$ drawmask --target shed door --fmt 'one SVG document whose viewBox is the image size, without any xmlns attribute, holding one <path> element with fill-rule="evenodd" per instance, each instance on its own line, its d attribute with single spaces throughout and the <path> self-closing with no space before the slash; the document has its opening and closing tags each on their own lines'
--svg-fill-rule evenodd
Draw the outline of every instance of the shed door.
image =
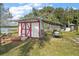
<svg viewBox="0 0 79 59">
<path fill-rule="evenodd" d="M 26 34 L 24 34 L 28 37 L 32 36 L 31 35 L 31 24 L 30 23 L 26 23 L 26 29 L 25 30 Z"/>
<path fill-rule="evenodd" d="M 32 24 L 31 27 L 32 25 L 31 36 L 34 37 L 39 37 L 39 23 L 37 22 L 33 23 Z"/>
<path fill-rule="evenodd" d="M 26 37 L 24 36 L 30 37 L 31 36 L 30 32 L 31 34 L 31 28 L 30 23 L 21 23 L 21 36 L 22 36 Z"/>
<path fill-rule="evenodd" d="M 21 36 L 25 36 L 25 23 L 21 23 Z"/>
</svg>

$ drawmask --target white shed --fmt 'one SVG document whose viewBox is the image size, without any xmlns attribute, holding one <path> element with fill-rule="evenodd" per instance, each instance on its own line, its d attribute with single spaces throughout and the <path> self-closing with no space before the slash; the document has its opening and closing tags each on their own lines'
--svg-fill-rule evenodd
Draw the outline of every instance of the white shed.
<svg viewBox="0 0 79 59">
<path fill-rule="evenodd" d="M 39 20 L 41 19 L 36 19 L 32 20 L 34 19 L 30 20 L 24 19 L 26 20 L 19 20 L 18 23 L 19 27 L 18 25 L 19 29 L 19 32 L 18 30 L 19 36 L 24 37 L 30 37 L 39 38 L 43 37 L 43 28 L 42 24 L 44 24 Z"/>
</svg>

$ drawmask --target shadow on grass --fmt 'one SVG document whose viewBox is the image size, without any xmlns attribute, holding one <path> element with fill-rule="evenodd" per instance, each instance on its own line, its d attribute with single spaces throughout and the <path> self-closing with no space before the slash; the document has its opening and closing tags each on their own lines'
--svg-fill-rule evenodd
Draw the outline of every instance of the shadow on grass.
<svg viewBox="0 0 79 59">
<path fill-rule="evenodd" d="M 49 43 L 51 37 L 50 36 L 52 35 L 48 35 L 46 32 L 44 36 L 44 37 L 39 39 L 39 48 L 41 48 L 46 44 L 44 43 Z"/>
<path fill-rule="evenodd" d="M 23 42 L 17 42 L 19 43 L 15 42 L 11 42 L 11 43 L 5 45 L 1 45 L 0 48 L 0 55 L 1 55 L 8 52 L 9 51 L 14 48 L 21 44 Z"/>
<path fill-rule="evenodd" d="M 20 49 L 21 53 L 20 51 L 20 56 L 28 56 L 29 55 L 28 52 L 30 52 L 31 49 L 33 49 L 33 46 L 35 42 L 35 39 L 34 42 L 33 39 L 29 40 L 29 42 L 28 42 L 19 48 L 22 48 Z"/>
</svg>

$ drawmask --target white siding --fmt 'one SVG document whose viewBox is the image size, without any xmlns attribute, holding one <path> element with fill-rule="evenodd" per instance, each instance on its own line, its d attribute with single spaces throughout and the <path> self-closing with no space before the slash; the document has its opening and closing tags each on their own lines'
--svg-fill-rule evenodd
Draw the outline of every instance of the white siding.
<svg viewBox="0 0 79 59">
<path fill-rule="evenodd" d="M 39 37 L 39 23 L 32 23 L 32 29 L 31 36 L 34 37 Z"/>
<path fill-rule="evenodd" d="M 21 36 L 21 23 L 19 23 L 19 36 Z"/>
</svg>

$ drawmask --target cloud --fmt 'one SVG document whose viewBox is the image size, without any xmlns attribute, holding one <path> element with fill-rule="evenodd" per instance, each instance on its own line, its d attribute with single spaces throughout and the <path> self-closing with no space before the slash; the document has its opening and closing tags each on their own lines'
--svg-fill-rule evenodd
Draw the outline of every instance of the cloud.
<svg viewBox="0 0 79 59">
<path fill-rule="evenodd" d="M 13 17 L 12 20 L 16 20 L 17 18 L 17 20 L 21 17 L 23 16 L 21 15 L 17 15 Z"/>
<path fill-rule="evenodd" d="M 15 7 L 11 7 L 9 10 L 13 17 L 12 19 L 18 19 L 23 16 L 30 13 L 32 10 L 32 8 L 35 8 L 36 6 L 36 8 L 42 5 L 40 4 L 24 4 L 26 5 Z"/>
<path fill-rule="evenodd" d="M 39 8 L 43 7 L 43 4 L 41 3 L 28 3 L 27 5 L 32 7 L 33 8 L 39 9 Z"/>
<path fill-rule="evenodd" d="M 44 9 L 42 8 L 44 7 L 40 7 L 40 8 L 37 9 L 39 10 Z"/>
<path fill-rule="evenodd" d="M 32 10 L 32 7 L 25 5 L 23 6 L 15 7 L 11 7 L 9 11 L 13 14 L 13 16 L 17 14 L 21 14 L 25 12 L 26 11 L 30 11 Z M 27 13 L 29 12 L 26 12 Z"/>
<path fill-rule="evenodd" d="M 31 5 L 34 7 L 39 7 L 43 5 L 39 3 L 35 3 Z"/>
<path fill-rule="evenodd" d="M 11 14 L 15 17 L 19 16 L 20 17 L 25 15 L 26 14 L 30 13 L 32 11 L 32 7 L 28 6 L 29 5 L 25 5 L 23 6 L 15 7 L 11 7 L 9 10 Z"/>
<path fill-rule="evenodd" d="M 71 7 L 75 10 L 77 10 L 77 8 L 73 7 Z"/>
<path fill-rule="evenodd" d="M 51 4 L 47 4 L 39 3 L 26 3 L 26 4 L 15 7 L 11 7 L 9 10 L 12 15 L 13 15 L 13 19 L 19 19 L 19 18 L 24 16 L 25 15 L 30 13 L 31 11 L 32 13 L 32 8 L 36 8 L 38 10 L 42 9 L 44 6 L 53 6 Z"/>
<path fill-rule="evenodd" d="M 50 6 L 54 6 L 50 3 L 31 3 L 27 5 L 32 6 L 30 7 L 34 8 L 38 10 L 42 9 L 43 7 Z"/>
</svg>

